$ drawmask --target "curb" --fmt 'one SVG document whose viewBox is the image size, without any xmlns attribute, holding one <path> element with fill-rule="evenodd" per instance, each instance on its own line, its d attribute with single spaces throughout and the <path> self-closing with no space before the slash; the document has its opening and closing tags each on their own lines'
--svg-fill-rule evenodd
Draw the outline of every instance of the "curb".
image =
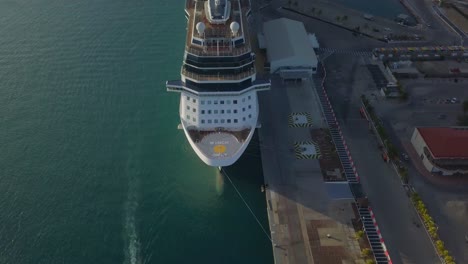
<svg viewBox="0 0 468 264">
<path fill-rule="evenodd" d="M 384 252 L 388 259 L 389 263 L 389 264 L 393 264 L 392 263 L 389 253 L 387 249 L 383 238 L 381 234 L 376 220 L 375 217 L 374 213 L 371 207 L 368 207 L 369 211 L 370 211 L 371 217 L 378 234 L 380 241 L 381 244 L 384 250 Z"/>
</svg>

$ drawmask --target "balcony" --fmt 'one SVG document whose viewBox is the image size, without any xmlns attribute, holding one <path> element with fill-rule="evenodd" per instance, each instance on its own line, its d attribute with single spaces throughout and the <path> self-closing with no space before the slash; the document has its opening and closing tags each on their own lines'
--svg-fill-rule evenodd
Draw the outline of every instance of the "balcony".
<svg viewBox="0 0 468 264">
<path fill-rule="evenodd" d="M 252 68 L 246 71 L 241 72 L 237 74 L 200 74 L 187 71 L 183 66 L 181 71 L 183 75 L 190 79 L 198 81 L 237 81 L 245 79 L 251 77 L 255 74 L 255 70 L 256 69 Z"/>
</svg>

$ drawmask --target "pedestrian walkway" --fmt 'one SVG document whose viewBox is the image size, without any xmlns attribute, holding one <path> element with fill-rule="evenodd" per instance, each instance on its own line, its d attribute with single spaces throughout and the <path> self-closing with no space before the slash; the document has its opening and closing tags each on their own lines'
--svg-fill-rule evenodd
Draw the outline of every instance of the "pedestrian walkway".
<svg viewBox="0 0 468 264">
<path fill-rule="evenodd" d="M 319 52 L 323 52 L 324 54 L 331 53 L 341 54 L 359 56 L 372 57 L 372 51 L 347 50 L 343 49 L 325 48 L 319 48 L 318 50 Z"/>
<path fill-rule="evenodd" d="M 388 253 L 383 242 L 383 240 L 375 220 L 372 210 L 368 207 L 360 207 L 358 210 L 363 226 L 369 241 L 371 247 L 374 254 L 375 259 L 378 264 L 383 264 L 390 263 L 388 256 Z"/>
<path fill-rule="evenodd" d="M 315 79 L 316 82 L 320 82 L 315 85 L 317 90 L 329 130 L 336 148 L 336 150 L 342 164 L 348 182 L 353 183 L 358 183 L 359 181 L 357 173 L 354 164 L 350 158 L 348 149 L 345 143 L 334 113 L 327 95 L 325 90 L 320 80 Z M 319 66 L 319 75 L 322 70 Z"/>
</svg>

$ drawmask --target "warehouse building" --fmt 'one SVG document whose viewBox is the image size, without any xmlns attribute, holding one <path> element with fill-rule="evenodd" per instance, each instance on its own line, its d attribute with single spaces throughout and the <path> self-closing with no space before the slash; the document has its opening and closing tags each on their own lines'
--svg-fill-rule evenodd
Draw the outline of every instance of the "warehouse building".
<svg viewBox="0 0 468 264">
<path fill-rule="evenodd" d="M 414 130 L 411 140 L 411 142 L 426 169 L 430 172 L 446 176 L 460 174 L 468 175 L 468 127 L 419 127 Z"/>
<path fill-rule="evenodd" d="M 313 46 L 313 41 L 317 42 L 315 38 L 308 35 L 302 22 L 284 18 L 272 20 L 264 23 L 263 28 L 263 34 L 259 38 L 260 46 L 266 48 L 268 64 L 269 64 L 270 73 L 274 74 L 278 74 L 284 79 L 303 79 L 310 78 L 317 70 L 318 61 Z"/>
</svg>

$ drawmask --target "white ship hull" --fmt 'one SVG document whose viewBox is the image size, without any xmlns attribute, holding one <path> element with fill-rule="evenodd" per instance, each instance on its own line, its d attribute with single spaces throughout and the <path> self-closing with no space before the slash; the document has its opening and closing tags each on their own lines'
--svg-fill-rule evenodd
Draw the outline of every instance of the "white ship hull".
<svg viewBox="0 0 468 264">
<path fill-rule="evenodd" d="M 182 92 L 180 100 L 180 105 L 179 109 L 182 128 L 191 146 L 200 159 L 209 166 L 218 167 L 222 167 L 229 166 L 236 162 L 242 155 L 250 142 L 255 131 L 258 117 L 258 105 L 256 91 L 251 91 L 241 96 L 232 96 L 208 97 L 204 96 L 198 97 Z M 217 105 L 213 104 L 216 99 Z M 232 103 L 236 100 L 236 104 Z"/>
</svg>

